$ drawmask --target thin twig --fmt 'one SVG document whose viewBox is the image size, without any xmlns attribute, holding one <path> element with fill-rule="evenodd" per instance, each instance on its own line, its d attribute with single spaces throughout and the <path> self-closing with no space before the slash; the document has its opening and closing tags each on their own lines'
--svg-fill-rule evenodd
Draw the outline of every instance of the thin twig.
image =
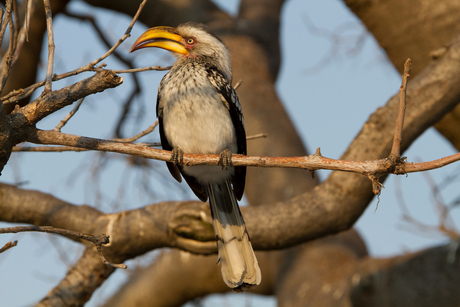
<svg viewBox="0 0 460 307">
<path fill-rule="evenodd" d="M 69 121 L 78 110 L 85 98 L 86 97 L 83 97 L 77 102 L 72 110 L 67 114 L 65 118 L 60 121 L 59 124 L 52 130 L 60 132 L 62 127 Z"/>
<path fill-rule="evenodd" d="M 138 10 L 124 34 L 122 38 L 120 38 L 114 46 L 102 56 L 88 64 L 75 70 L 58 75 L 52 75 L 52 81 L 56 81 L 85 72 L 90 71 L 101 71 L 104 69 L 93 67 L 106 58 L 123 42 L 127 39 L 130 35 L 131 30 L 147 0 L 143 0 L 143 1 L 140 5 Z M 45 79 L 24 89 L 20 89 L 12 92 L 8 94 L 1 98 L 2 102 L 5 104 L 10 103 L 14 103 L 29 96 L 38 88 L 45 85 Z M 158 68 L 153 67 L 144 70 L 166 70 L 170 68 L 158 67 Z M 135 72 L 130 70 L 121 70 L 113 72 L 117 73 L 123 73 Z M 142 69 L 137 71 L 143 71 Z"/>
<path fill-rule="evenodd" d="M 59 75 L 53 75 L 53 81 L 57 81 L 86 71 L 100 72 L 105 71 L 111 71 L 116 74 L 138 72 L 154 70 L 161 71 L 168 70 L 172 67 L 168 66 L 166 67 L 160 66 L 153 66 L 147 67 L 134 69 L 116 70 L 112 70 L 100 68 L 93 68 L 91 69 L 78 71 L 78 70 L 73 71 L 75 74 L 70 74 L 71 72 L 64 73 Z M 5 105 L 14 103 L 24 98 L 28 97 L 38 88 L 45 84 L 45 79 L 24 89 L 13 90 L 9 93 L 0 99 Z"/>
<path fill-rule="evenodd" d="M 28 35 L 29 31 L 30 17 L 32 15 L 32 11 L 34 8 L 35 7 L 34 2 L 33 0 L 26 0 L 25 11 L 24 28 L 25 26 L 25 38 L 28 43 L 29 40 Z"/>
<path fill-rule="evenodd" d="M 240 87 L 243 82 L 244 81 L 240 79 L 234 86 L 235 91 L 236 90 Z"/>
<path fill-rule="evenodd" d="M 1 31 L 0 35 L 3 39 L 4 31 L 4 27 L 6 30 L 6 25 L 9 23 L 10 34 L 8 50 L 1 61 L 0 72 L 1 81 L 0 82 L 0 95 L 8 79 L 11 69 L 12 65 L 12 61 L 15 48 L 14 41 L 14 33 L 15 25 L 14 27 L 13 17 L 11 13 L 12 8 L 12 4 L 11 0 L 7 1 L 7 5 L 6 12 Z M 8 22 L 5 21 L 8 20 Z M 0 43 L 1 45 L 1 40 Z"/>
<path fill-rule="evenodd" d="M 123 109 L 117 122 L 115 130 L 115 136 L 118 138 L 122 138 L 121 133 L 122 128 L 126 118 L 130 112 L 131 106 L 135 100 L 134 99 L 141 91 L 137 75 L 136 74 L 132 74 L 134 85 L 135 85 L 131 91 L 131 94 L 125 100 L 123 104 Z M 89 15 L 81 15 L 66 11 L 65 13 L 68 17 L 79 19 L 79 20 L 89 22 L 98 36 L 100 41 L 109 49 L 112 47 L 111 43 L 109 42 L 101 28 L 98 25 L 94 17 Z M 123 56 L 116 48 L 111 54 L 130 69 L 134 69 L 134 66 L 132 62 L 132 58 L 129 60 Z"/>
<path fill-rule="evenodd" d="M 438 227 L 440 232 L 444 233 L 456 241 L 460 236 L 459 232 L 455 229 L 455 224 L 450 213 L 449 207 L 447 206 L 445 201 L 443 200 L 442 195 L 437 184 L 435 182 L 430 173 L 424 173 L 423 175 L 430 186 L 435 203 L 434 205 L 436 210 L 439 212 L 439 223 Z"/>
<path fill-rule="evenodd" d="M 44 0 L 45 11 L 46 17 L 47 32 L 48 40 L 48 54 L 47 71 L 45 80 L 45 84 L 44 93 L 51 92 L 52 88 L 53 64 L 54 66 L 54 50 L 55 52 L 54 37 L 52 23 L 52 15 L 51 8 L 49 0 Z"/>
<path fill-rule="evenodd" d="M 96 65 L 101 62 L 110 55 L 112 54 L 115 49 L 129 37 L 131 36 L 131 32 L 135 22 L 136 22 L 147 0 L 143 0 L 139 7 L 139 8 L 132 20 L 125 33 L 117 42 L 117 43 L 110 48 L 104 55 L 85 66 L 85 68 L 91 69 Z"/>
<path fill-rule="evenodd" d="M 402 76 L 402 83 L 400 87 L 400 98 L 399 111 L 398 116 L 396 120 L 396 125 L 394 138 L 390 156 L 391 157 L 398 160 L 400 157 L 400 150 L 402 139 L 402 134 L 404 122 L 405 113 L 406 105 L 406 91 L 408 79 L 410 75 L 412 61 L 409 57 L 404 64 L 404 72 Z"/>
<path fill-rule="evenodd" d="M 260 138 L 266 138 L 268 135 L 264 133 L 260 133 L 262 134 L 258 134 L 249 136 L 246 137 L 246 140 L 252 140 Z"/>
<path fill-rule="evenodd" d="M 0 249 L 0 253 L 2 253 L 11 248 L 15 246 L 17 246 L 18 241 L 16 240 L 12 242 L 11 241 L 7 243 L 1 248 Z"/>
<path fill-rule="evenodd" d="M 134 101 L 135 101 L 135 97 L 138 96 L 141 92 L 141 87 L 138 79 L 137 74 L 132 74 L 133 82 L 134 82 L 134 86 L 129 96 L 126 98 L 124 104 L 123 102 L 122 110 L 118 119 L 117 122 L 115 130 L 115 137 L 118 138 L 122 138 L 122 130 L 123 126 L 126 122 L 126 117 L 127 119 L 129 112 L 130 114 L 131 107 Z"/>
<path fill-rule="evenodd" d="M 98 25 L 94 17 L 95 16 L 87 15 L 81 15 L 68 11 L 70 10 L 65 10 L 64 13 L 66 16 L 80 20 L 80 21 L 84 21 L 89 22 L 98 36 L 100 41 L 109 49 L 113 46 L 111 44 L 108 40 L 104 34 L 104 33 Z M 120 61 L 130 68 L 134 68 L 133 64 L 128 60 L 123 57 L 117 50 L 114 50 L 112 54 Z"/>
<path fill-rule="evenodd" d="M 110 70 L 113 71 L 113 72 L 118 74 L 125 73 L 131 73 L 147 71 L 155 70 L 158 71 L 163 71 L 171 69 L 171 66 L 157 66 L 159 65 L 155 66 L 146 67 L 129 69 L 114 70 Z M 107 69 L 99 68 L 94 68 L 89 71 L 94 71 L 96 72 L 104 70 L 108 70 Z"/>
<path fill-rule="evenodd" d="M 144 136 L 150 133 L 155 129 L 159 122 L 157 119 L 154 123 L 145 130 L 138 134 L 132 137 L 127 138 L 123 138 L 113 139 L 113 141 L 116 141 L 126 143 L 131 143 Z"/>
<path fill-rule="evenodd" d="M 18 37 L 14 54 L 12 62 L 14 66 L 14 64 L 17 60 L 18 58 L 25 40 L 29 41 L 28 40 L 29 23 L 30 17 L 33 13 L 35 9 L 35 1 L 31 0 L 27 0 L 27 1 L 24 6 L 25 6 L 25 12 L 24 23 L 21 29 L 18 34 Z"/>
<path fill-rule="evenodd" d="M 67 229 L 55 228 L 51 226 L 18 226 L 16 227 L 0 228 L 0 234 L 8 233 L 31 232 L 41 232 L 58 234 L 75 239 L 84 240 L 88 241 L 94 244 L 96 247 L 103 263 L 114 267 L 126 269 L 128 267 L 123 264 L 114 264 L 107 261 L 102 253 L 101 246 L 110 243 L 109 237 L 104 234 L 96 236 L 82 233 L 80 232 L 68 230 Z"/>
<path fill-rule="evenodd" d="M 3 14 L 3 7 L 2 10 L 2 26 L 0 30 L 0 45 L 1 45 L 5 34 L 9 19 L 12 9 L 12 2 L 11 0 L 7 0 L 6 3 L 4 17 Z"/>
<path fill-rule="evenodd" d="M 3 21 L 4 21 L 3 19 L 5 11 L 3 7 L 1 8 L 0 9 L 0 29 L 3 29 Z M 3 38 L 3 34 L 0 38 L 0 46 Z"/>
<path fill-rule="evenodd" d="M 13 30 L 13 46 L 15 46 L 16 48 L 17 42 L 19 31 L 19 18 L 18 9 L 17 0 L 13 0 L 13 12 L 14 20 L 17 25 Z M 16 49 L 15 47 L 14 49 Z"/>
</svg>

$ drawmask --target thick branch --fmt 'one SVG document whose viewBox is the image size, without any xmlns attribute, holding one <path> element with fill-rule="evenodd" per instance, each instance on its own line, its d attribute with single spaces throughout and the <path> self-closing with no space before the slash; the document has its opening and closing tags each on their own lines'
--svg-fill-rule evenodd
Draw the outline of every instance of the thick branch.
<svg viewBox="0 0 460 307">
<path fill-rule="evenodd" d="M 12 122 L 22 115 L 27 120 L 30 125 L 33 125 L 45 117 L 70 104 L 77 100 L 95 93 L 101 92 L 109 88 L 113 88 L 120 85 L 122 83 L 123 79 L 111 71 L 97 72 L 95 75 L 59 90 L 57 90 L 41 96 L 29 104 L 21 108 L 15 109 L 10 116 Z"/>
<path fill-rule="evenodd" d="M 77 240 L 85 240 L 94 244 L 100 256 L 102 262 L 108 265 L 115 267 L 126 269 L 128 267 L 123 264 L 114 264 L 107 261 L 103 254 L 101 250 L 101 245 L 110 243 L 109 237 L 103 234 L 98 236 L 90 235 L 75 231 L 64 229 L 56 228 L 49 226 L 19 226 L 13 227 L 0 228 L 0 234 L 8 233 L 31 232 L 41 232 L 58 234 Z"/>
<path fill-rule="evenodd" d="M 20 34 L 19 41 L 23 40 L 24 34 L 28 34 L 28 41 L 20 46 L 16 51 L 14 60 L 15 62 L 5 87 L 3 93 L 10 93 L 15 89 L 25 88 L 36 81 L 37 75 L 37 70 L 40 65 L 41 56 L 44 34 L 46 31 L 46 25 L 45 12 L 42 0 L 28 0 L 30 1 L 19 2 L 20 7 L 29 4 L 27 11 L 30 17 L 25 19 L 28 21 L 28 29 L 20 30 L 27 33 Z M 64 10 L 69 0 L 50 0 L 54 16 Z M 15 106 L 15 104 L 5 105 L 6 113 L 9 114 Z M 22 106 L 29 102 L 29 99 L 19 99 L 15 102 Z"/>
<path fill-rule="evenodd" d="M 240 32 L 251 36 L 263 47 L 268 57 L 270 73 L 274 80 L 275 80 L 278 74 L 280 63 L 280 57 L 279 34 L 281 10 L 285 0 L 243 0 L 240 5 L 239 16 L 240 23 L 238 29 Z"/>
<path fill-rule="evenodd" d="M 138 19 L 147 26 L 160 25 L 164 25 L 177 26 L 178 24 L 190 21 L 205 23 L 216 21 L 220 22 L 231 20 L 229 15 L 221 11 L 211 0 L 183 0 L 179 2 L 163 0 L 158 0 L 154 1 L 148 1 Z M 85 0 L 88 4 L 99 7 L 119 12 L 133 17 L 137 9 L 137 2 L 120 0 Z"/>
<path fill-rule="evenodd" d="M 45 298 L 36 305 L 38 307 L 50 307 L 73 306 L 82 306 L 88 301 L 92 294 L 111 274 L 115 269 L 102 263 L 99 258 L 98 254 L 93 246 L 89 246 L 85 251 L 81 258 L 77 262 L 67 273 L 66 277 L 60 283 L 57 287 L 50 291 Z"/>
<path fill-rule="evenodd" d="M 460 254 L 458 248 L 458 240 L 449 244 L 432 248 L 419 253 L 406 255 L 389 259 L 368 259 L 361 264 L 355 275 L 355 286 L 351 294 L 352 306 L 371 306 L 375 307 L 392 306 L 396 307 L 411 306 L 457 306 L 460 299 L 460 294 L 457 286 L 460 281 L 458 271 L 460 267 Z"/>
<path fill-rule="evenodd" d="M 451 156 L 428 162 L 418 163 L 409 163 L 401 162 L 401 164 L 396 165 L 388 158 L 371 161 L 353 161 L 339 160 L 323 157 L 318 150 L 315 154 L 303 157 L 276 157 L 232 155 L 232 165 L 239 166 L 275 167 L 307 169 L 312 171 L 321 169 L 345 171 L 367 175 L 379 176 L 390 173 L 400 174 L 428 170 L 441 167 L 460 160 L 460 154 L 455 154 Z M 32 143 L 54 145 L 63 145 L 91 150 L 115 152 L 164 161 L 170 161 L 172 152 L 149 147 L 143 144 L 134 144 L 79 136 L 61 133 L 56 131 L 49 131 L 37 130 L 31 136 L 28 141 Z M 188 166 L 199 165 L 219 165 L 220 155 L 188 154 L 184 154 L 183 164 Z"/>
<path fill-rule="evenodd" d="M 249 230 L 255 249 L 274 249 L 283 248 L 350 228 L 367 206 L 373 195 L 368 180 L 362 176 L 346 173 L 334 172 L 319 188 L 287 201 L 282 205 L 267 206 L 263 208 L 243 208 Z M 407 148 L 410 143 L 428 127 L 460 101 L 460 89 L 458 85 L 460 78 L 460 41 L 455 41 L 445 58 L 414 79 L 408 88 L 406 124 L 403 134 L 402 149 Z M 168 226 L 160 229 L 155 226 L 150 226 L 158 231 L 158 241 L 143 245 L 141 249 L 134 248 L 129 253 L 130 255 L 155 248 L 167 246 L 179 247 L 196 252 L 209 252 L 215 248 L 212 231 L 207 229 L 202 222 L 203 206 L 198 204 L 198 211 L 188 209 L 183 211 L 187 206 L 174 203 L 167 206 L 156 205 L 149 214 L 156 215 L 160 224 L 166 226 L 164 221 L 168 221 Z M 399 94 L 391 99 L 385 107 L 381 108 L 373 115 L 342 158 L 359 160 L 364 159 L 377 159 L 390 153 L 394 130 L 394 123 L 399 107 Z M 169 153 L 141 146 L 95 140 L 87 144 L 85 138 L 65 136 L 71 143 L 65 145 L 82 146 L 102 150 L 112 150 L 114 145 L 119 153 L 128 149 L 136 154 L 147 157 L 153 152 L 158 153 L 164 161 L 169 159 Z M 45 132 L 57 142 L 63 142 L 62 134 L 54 132 Z M 189 216 L 183 220 L 189 223 L 188 229 L 182 221 L 178 227 L 175 219 L 182 214 Z M 194 229 L 205 229 L 204 235 L 200 234 L 194 240 L 188 239 L 194 236 Z M 130 226 L 133 222 L 128 219 L 132 214 L 124 214 L 122 220 Z M 235 156 L 236 166 L 244 157 Z M 38 131 L 35 137 L 39 140 L 43 132 Z M 169 238 L 171 231 L 179 236 Z M 441 82 L 444 86 L 429 86 Z M 314 156 L 306 160 L 319 158 Z M 203 247 L 199 241 L 206 243 Z M 218 157 L 213 158 L 216 164 Z M 130 212 L 137 215 L 136 210 Z M 204 221 L 209 217 L 205 214 Z M 144 230 L 138 229 L 137 233 Z M 361 162 L 364 166 L 367 162 Z M 52 224 L 45 225 L 57 226 Z"/>
<path fill-rule="evenodd" d="M 3 110 L 3 103 L 0 109 L 0 142 L 2 150 L 0 153 L 0 172 L 8 160 L 12 147 L 17 144 L 26 140 L 29 134 L 34 131 L 34 125 L 39 121 L 48 115 L 66 106 L 83 97 L 103 91 L 109 88 L 115 87 L 121 84 L 123 79 L 109 71 L 95 73 L 95 75 L 59 90 L 48 93 L 41 96 L 29 104 L 21 108 L 17 107 L 12 113 L 6 116 Z"/>
<path fill-rule="evenodd" d="M 414 77 L 430 64 L 433 58 L 442 58 L 447 46 L 460 32 L 460 24 L 457 17 L 460 13 L 460 1 L 448 1 L 439 6 L 439 1 L 433 0 L 424 1 L 410 0 L 403 1 L 395 0 L 380 1 L 356 0 L 344 0 L 345 4 L 354 12 L 375 38 L 397 70 L 403 72 L 403 63 L 409 55 L 415 64 L 412 71 Z M 455 148 L 460 149 L 460 105 L 435 124 L 435 128 L 449 140 Z"/>
</svg>

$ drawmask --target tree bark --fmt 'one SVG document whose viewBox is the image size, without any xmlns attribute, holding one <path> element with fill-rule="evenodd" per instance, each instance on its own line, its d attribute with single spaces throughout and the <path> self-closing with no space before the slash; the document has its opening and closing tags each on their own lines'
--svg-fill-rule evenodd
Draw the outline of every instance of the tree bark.
<svg viewBox="0 0 460 307">
<path fill-rule="evenodd" d="M 13 90 L 17 90 L 28 86 L 35 83 L 37 72 L 41 57 L 43 39 L 46 32 L 45 10 L 44 10 L 43 1 L 32 0 L 36 2 L 34 12 L 31 17 L 28 36 L 28 40 L 23 45 L 17 61 L 13 66 L 9 77 L 2 94 L 6 94 Z M 52 0 L 51 5 L 54 17 L 63 11 L 70 0 Z M 7 105 L 4 111 L 8 114 L 12 112 L 14 108 L 14 105 Z M 30 100 L 27 98 L 22 100 L 18 103 L 21 107 L 26 105 Z"/>
<path fill-rule="evenodd" d="M 354 304 L 388 306 L 401 297 L 399 301 L 419 305 L 437 301 L 412 296 L 421 289 L 433 299 L 443 284 L 419 287 L 414 276 L 405 271 L 422 272 L 436 282 L 438 277 L 458 285 L 456 277 L 448 273 L 459 269 L 439 261 L 446 256 L 445 248 L 434 249 L 415 255 L 383 260 L 366 258 L 366 249 L 358 234 L 350 229 L 374 197 L 369 179 L 360 175 L 334 171 L 324 183 L 312 190 L 317 182 L 311 179 L 309 173 L 301 170 L 250 168 L 248 172 L 246 196 L 251 205 L 242 209 L 254 247 L 260 250 L 292 248 L 286 250 L 257 253 L 263 273 L 263 284 L 254 290 L 261 294 L 276 294 L 280 305 L 350 306 Z M 272 38 L 279 34 L 279 12 L 284 1 L 242 1 L 238 18 L 234 20 L 220 10 L 209 0 L 175 2 L 158 0 L 148 2 L 139 19 L 148 25 L 177 25 L 194 17 L 196 21 L 208 23 L 224 41 L 232 52 L 234 79 L 244 81 L 238 92 L 244 111 L 248 134 L 267 133 L 269 138 L 250 141 L 248 153 L 252 155 L 304 156 L 307 152 L 276 94 L 274 83 L 279 67 L 279 43 Z M 98 234 L 106 232 L 111 238 L 111 244 L 103 249 L 110 262 L 123 261 L 157 248 L 175 247 L 196 253 L 211 254 L 216 252 L 207 204 L 195 202 L 178 202 L 162 203 L 115 214 L 104 214 L 88 206 L 75 206 L 42 193 L 23 190 L 7 185 L 0 185 L 0 220 L 45 225 Z M 138 272 L 131 281 L 108 302 L 108 306 L 145 305 L 153 300 L 160 306 L 176 306 L 196 297 L 212 293 L 228 291 L 221 278 L 215 255 L 199 256 L 181 251 L 162 252 L 158 260 L 142 272 Z M 368 1 L 350 0 L 347 4 L 375 34 L 395 64 L 407 57 L 401 50 L 420 54 L 447 39 L 447 35 L 438 35 L 439 29 L 457 31 L 459 26 L 451 18 L 458 8 L 452 4 L 447 9 L 431 6 L 435 1 L 428 1 L 414 10 L 401 11 L 407 4 L 396 1 L 373 3 Z M 402 149 L 406 149 L 419 135 L 454 107 L 460 100 L 460 39 L 455 39 L 438 59 L 411 56 L 416 63 L 426 61 L 427 67 L 423 69 L 415 64 L 417 77 L 410 81 Z M 61 282 L 41 301 L 40 306 L 83 305 L 97 287 L 112 273 L 113 269 L 102 264 L 92 248 L 88 248 L 82 257 Z M 374 113 L 341 159 L 359 161 L 385 158 L 390 152 L 399 100 L 396 95 L 383 107 Z M 31 125 L 56 109 L 36 108 L 42 100 L 8 116 L 12 123 L 23 123 L 17 115 L 25 116 Z M 133 15 L 139 5 L 124 1 L 86 0 L 91 4 Z M 451 287 L 447 285 L 445 305 L 458 300 Z M 416 32 L 413 24 L 431 23 L 435 23 L 434 31 L 427 26 Z M 424 270 L 420 264 L 436 260 L 435 270 Z M 2 112 L 0 119 L 2 132 L 11 130 L 11 125 L 3 126 L 7 116 Z M 416 39 L 419 33 L 429 36 L 425 47 L 421 39 Z M 404 295 L 399 280 L 410 289 Z M 379 27 L 388 20 L 393 20 L 391 27 Z M 425 48 L 410 49 L 418 44 Z"/>
<path fill-rule="evenodd" d="M 396 0 L 382 1 L 354 0 L 345 0 L 346 5 L 352 10 L 363 23 L 385 51 L 389 59 L 401 74 L 404 61 L 409 57 L 413 60 L 412 75 L 414 76 L 421 72 L 430 62 L 432 57 L 439 57 L 445 52 L 444 48 L 448 46 L 454 38 L 460 34 L 460 24 L 458 18 L 460 14 L 460 1 L 442 1 L 430 0 L 420 1 L 414 0 L 400 1 Z M 439 121 L 434 127 L 460 151 L 460 106 L 458 106 Z"/>
</svg>

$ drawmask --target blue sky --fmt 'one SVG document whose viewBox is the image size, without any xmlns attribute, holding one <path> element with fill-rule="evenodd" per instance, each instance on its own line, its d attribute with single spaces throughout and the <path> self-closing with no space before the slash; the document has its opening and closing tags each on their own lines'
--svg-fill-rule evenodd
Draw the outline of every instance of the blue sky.
<svg viewBox="0 0 460 307">
<path fill-rule="evenodd" d="M 373 112 L 399 90 L 400 76 L 387 61 L 383 52 L 361 24 L 339 0 L 310 1 L 291 0 L 286 2 L 282 14 L 281 42 L 282 46 L 282 65 L 277 85 L 278 93 L 310 152 L 319 146 L 323 155 L 332 158 L 339 158 Z M 13 155 L 3 173 L 2 182 L 12 183 L 25 181 L 24 188 L 44 191 L 75 204 L 93 204 L 105 212 L 110 212 L 139 207 L 165 199 L 195 199 L 186 187 L 165 179 L 168 175 L 163 163 L 155 162 L 152 168 L 144 173 L 153 192 L 147 195 L 138 182 L 145 179 L 140 171 L 131 171 L 126 160 L 118 156 L 112 166 L 101 173 L 99 180 L 94 181 L 91 172 L 97 165 L 91 153 L 22 153 Z M 437 234 L 408 230 L 403 221 L 398 188 L 402 190 L 402 198 L 414 217 L 423 222 L 438 225 L 438 218 L 434 198 L 424 173 L 405 176 L 391 176 L 387 179 L 377 208 L 375 199 L 356 225 L 373 256 L 385 257 L 448 242 Z M 19 245 L 0 256 L 0 287 L 5 306 L 27 306 L 37 301 L 63 277 L 68 268 L 81 255 L 82 247 L 65 239 L 38 233 L 1 236 L 0 246 L 10 240 L 19 240 Z M 121 103 L 127 97 L 132 86 L 132 77 L 124 74 L 124 86 L 87 98 L 77 114 L 61 131 L 74 134 L 108 139 L 116 121 Z M 56 51 L 55 73 L 61 73 L 82 66 L 106 52 L 105 47 L 98 45 L 89 25 L 83 22 L 56 17 L 54 24 Z M 138 106 L 130 119 L 130 130 L 135 134 L 149 126 L 155 119 L 155 100 L 158 84 L 165 72 L 146 72 L 138 74 L 146 94 L 138 98 Z M 429 161 L 457 152 L 434 129 L 430 129 L 403 154 L 411 161 Z M 174 59 L 161 50 L 128 55 L 129 47 L 146 28 L 137 23 L 130 38 L 120 48 L 120 52 L 134 59 L 137 67 L 170 63 Z M 98 24 L 109 33 L 109 39 L 113 42 L 122 36 L 131 19 L 105 11 L 98 13 Z M 87 306 L 98 306 L 126 277 L 126 273 L 118 270 L 101 289 L 97 291 Z M 457 163 L 429 173 L 437 183 L 460 170 Z M 51 129 L 70 111 L 69 107 L 38 123 L 41 129 Z M 459 185 L 458 180 L 443 190 L 443 198 L 447 204 L 458 198 Z M 242 298 L 231 295 L 229 300 L 226 296 L 213 296 L 206 304 L 210 306 L 225 299 L 229 306 L 240 306 Z M 130 267 L 147 264 L 154 256 L 154 252 L 127 263 Z M 84 13 L 95 12 L 82 2 L 71 3 L 71 10 Z M 84 77 L 79 76 L 53 84 L 53 88 L 60 88 Z M 238 1 L 220 1 L 230 12 L 236 12 Z M 262 306 L 275 305 L 274 300 L 256 299 L 251 303 Z M 108 68 L 120 68 L 120 63 L 115 59 L 107 59 Z M 351 54 L 345 52 L 356 46 L 357 39 L 365 37 L 361 45 Z M 158 135 L 152 134 L 145 141 L 158 141 Z M 329 171 L 318 171 L 320 179 L 326 178 Z M 458 221 L 458 212 L 453 210 L 454 220 Z M 335 46 L 331 37 L 338 40 Z M 29 295 L 22 295 L 25 288 Z"/>
</svg>

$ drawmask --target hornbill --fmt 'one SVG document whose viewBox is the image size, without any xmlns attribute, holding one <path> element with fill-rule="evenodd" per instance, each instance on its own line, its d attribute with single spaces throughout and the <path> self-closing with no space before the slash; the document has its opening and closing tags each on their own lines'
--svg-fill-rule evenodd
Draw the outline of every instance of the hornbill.
<svg viewBox="0 0 460 307">
<path fill-rule="evenodd" d="M 167 162 L 167 167 L 174 178 L 181 183 L 181 175 L 198 198 L 204 202 L 209 201 L 223 279 L 226 284 L 236 292 L 241 292 L 261 283 L 261 274 L 237 200 L 241 200 L 245 184 L 246 167 L 233 167 L 231 163 L 231 153 L 246 154 L 246 138 L 242 110 L 236 93 L 231 84 L 232 76 L 229 52 L 223 43 L 202 24 L 186 23 L 175 28 L 162 26 L 149 29 L 138 38 L 129 52 L 148 47 L 157 47 L 171 51 L 177 58 L 171 69 L 161 80 L 157 97 L 157 116 L 159 120 L 159 130 L 162 148 L 166 150 L 172 150 L 171 162 Z M 198 154 L 220 154 L 220 166 L 188 166 L 180 164 L 184 152 Z"/>
</svg>

